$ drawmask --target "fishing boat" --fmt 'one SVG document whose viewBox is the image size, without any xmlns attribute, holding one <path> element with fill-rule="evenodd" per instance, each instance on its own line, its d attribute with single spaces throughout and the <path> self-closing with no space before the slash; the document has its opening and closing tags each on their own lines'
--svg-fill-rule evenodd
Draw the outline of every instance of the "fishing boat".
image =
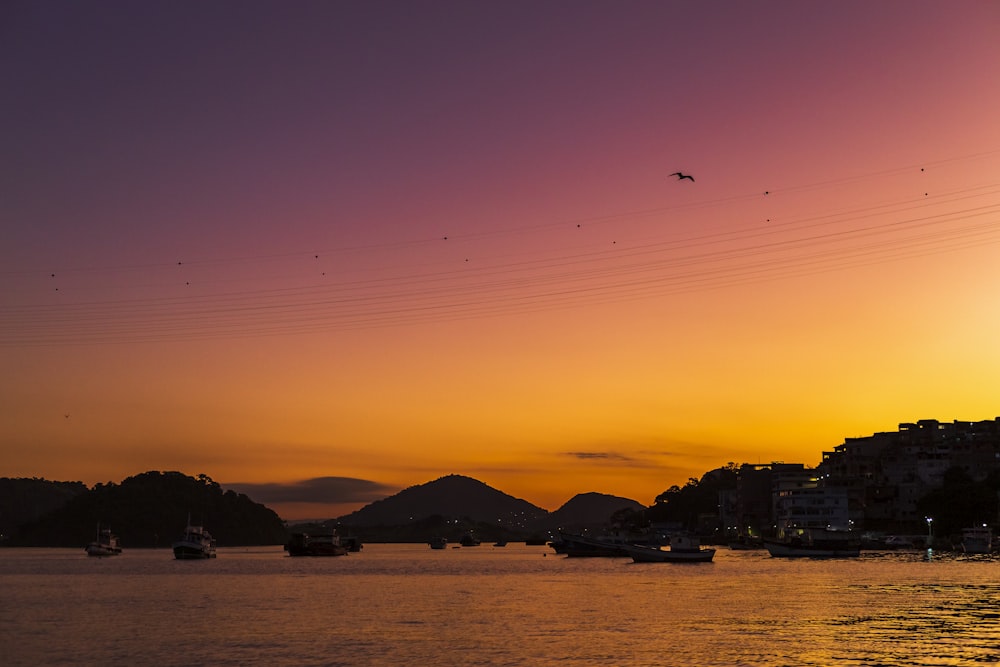
<svg viewBox="0 0 1000 667">
<path fill-rule="evenodd" d="M 653 562 L 670 563 L 690 563 L 711 562 L 716 552 L 715 548 L 702 548 L 698 537 L 687 535 L 673 535 L 670 539 L 670 543 L 667 549 L 657 546 L 651 546 L 635 544 L 626 545 L 624 548 L 636 563 L 649 563 Z"/>
<path fill-rule="evenodd" d="M 175 559 L 182 560 L 193 560 L 216 558 L 216 541 L 204 527 L 191 524 L 189 517 L 185 531 L 181 538 L 174 542 L 172 546 Z"/>
<path fill-rule="evenodd" d="M 787 531 L 776 539 L 763 539 L 764 545 L 772 557 L 801 557 L 824 558 L 858 557 L 860 553 L 860 539 L 851 531 L 832 528 L 801 528 Z"/>
<path fill-rule="evenodd" d="M 96 540 L 89 543 L 85 548 L 87 555 L 94 557 L 104 557 L 118 555 L 122 554 L 122 549 L 120 545 L 118 536 L 114 535 L 109 528 L 102 529 L 98 523 Z"/>
<path fill-rule="evenodd" d="M 339 537 L 335 532 L 318 534 L 293 533 L 285 548 L 289 556 L 298 557 L 302 556 L 321 557 L 343 556 L 348 554 L 348 548 L 341 544 Z"/>
</svg>

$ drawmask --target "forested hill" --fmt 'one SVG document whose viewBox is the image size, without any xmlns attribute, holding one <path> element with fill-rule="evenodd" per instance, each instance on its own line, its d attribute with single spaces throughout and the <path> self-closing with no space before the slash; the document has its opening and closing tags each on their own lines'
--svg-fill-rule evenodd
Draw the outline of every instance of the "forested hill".
<svg viewBox="0 0 1000 667">
<path fill-rule="evenodd" d="M 57 482 L 39 478 L 0 478 L 0 537 L 0 544 L 15 533 L 20 525 L 36 520 L 48 513 L 66 505 L 73 497 L 88 492 L 86 485 L 81 482 Z"/>
<path fill-rule="evenodd" d="M 287 535 L 282 521 L 274 511 L 232 490 L 223 491 L 218 483 L 204 474 L 194 478 L 178 472 L 151 471 L 127 478 L 119 484 L 98 484 L 91 489 L 75 495 L 61 506 L 34 520 L 23 524 L 11 534 L 8 544 L 29 546 L 82 547 L 95 538 L 98 523 L 120 536 L 124 548 L 167 547 L 183 533 L 189 514 L 193 523 L 204 526 L 217 540 L 219 547 L 274 544 L 283 544 Z"/>
</svg>

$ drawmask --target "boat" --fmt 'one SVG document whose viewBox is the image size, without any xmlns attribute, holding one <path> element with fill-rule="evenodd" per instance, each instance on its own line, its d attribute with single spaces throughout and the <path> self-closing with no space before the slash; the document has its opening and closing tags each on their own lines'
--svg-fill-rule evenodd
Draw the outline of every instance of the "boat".
<svg viewBox="0 0 1000 667">
<path fill-rule="evenodd" d="M 360 552 L 363 548 L 363 544 L 361 538 L 356 536 L 340 536 L 340 544 L 346 548 L 350 552 Z"/>
<path fill-rule="evenodd" d="M 763 544 L 772 557 L 805 557 L 822 558 L 855 557 L 860 555 L 860 539 L 851 531 L 832 528 L 802 528 L 786 531 L 784 535 L 774 539 L 764 539 Z"/>
<path fill-rule="evenodd" d="M 618 536 L 604 536 L 592 537 L 576 534 L 560 532 L 559 539 L 550 542 L 549 546 L 555 550 L 557 554 L 561 554 L 570 557 L 628 557 L 632 555 L 624 548 L 632 542 Z"/>
<path fill-rule="evenodd" d="M 633 544 L 624 547 L 635 563 L 667 562 L 672 563 L 688 563 L 711 562 L 716 552 L 715 548 L 701 548 L 698 537 L 686 535 L 673 535 L 670 539 L 670 544 L 668 549 L 656 546 Z"/>
<path fill-rule="evenodd" d="M 189 518 L 184 534 L 180 539 L 174 542 L 172 546 L 175 559 L 182 560 L 192 560 L 216 558 L 216 541 L 203 526 L 192 525 Z"/>
<path fill-rule="evenodd" d="M 727 545 L 730 550 L 737 551 L 756 550 L 764 548 L 759 537 L 740 536 L 729 541 Z"/>
<path fill-rule="evenodd" d="M 962 550 L 967 554 L 984 554 L 991 553 L 992 549 L 992 532 L 990 528 L 984 524 L 978 527 L 971 527 L 963 529 L 962 538 Z"/>
<path fill-rule="evenodd" d="M 464 547 L 480 546 L 482 541 L 477 538 L 471 533 L 467 533 L 461 537 L 460 541 L 460 545 Z"/>
<path fill-rule="evenodd" d="M 446 549 L 448 542 L 447 538 L 443 537 L 432 537 L 428 543 L 431 549 L 439 550 Z"/>
<path fill-rule="evenodd" d="M 284 548 L 290 556 L 297 557 L 307 556 L 312 557 L 323 557 L 342 556 L 348 554 L 348 548 L 341 544 L 339 536 L 334 532 L 317 534 L 293 533 Z"/>
<path fill-rule="evenodd" d="M 501 540 L 496 541 L 493 546 L 496 547 L 506 547 L 508 543 L 507 540 L 499 539 Z"/>
<path fill-rule="evenodd" d="M 122 549 L 120 545 L 118 536 L 114 535 L 109 528 L 102 529 L 98 523 L 96 540 L 88 544 L 85 549 L 88 556 L 97 557 L 104 557 L 118 555 L 122 553 Z"/>
</svg>

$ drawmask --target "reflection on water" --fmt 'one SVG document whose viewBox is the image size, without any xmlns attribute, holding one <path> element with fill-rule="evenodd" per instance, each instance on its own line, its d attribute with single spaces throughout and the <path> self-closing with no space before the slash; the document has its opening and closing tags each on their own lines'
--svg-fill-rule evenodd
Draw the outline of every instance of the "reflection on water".
<svg viewBox="0 0 1000 667">
<path fill-rule="evenodd" d="M 111 560 L 88 559 L 82 550 L 0 549 L 0 628 L 0 664 L 189 664 L 406 665 L 453 659 L 476 665 L 979 665 L 1000 660 L 1000 562 L 936 554 L 929 562 L 923 553 L 866 553 L 859 560 L 773 560 L 764 552 L 719 551 L 713 564 L 633 564 L 625 559 L 564 559 L 544 547 L 468 548 L 434 551 L 423 545 L 372 545 L 357 554 L 333 559 L 292 559 L 279 548 L 221 549 L 216 561 L 176 562 L 167 550 L 131 551 Z"/>
</svg>

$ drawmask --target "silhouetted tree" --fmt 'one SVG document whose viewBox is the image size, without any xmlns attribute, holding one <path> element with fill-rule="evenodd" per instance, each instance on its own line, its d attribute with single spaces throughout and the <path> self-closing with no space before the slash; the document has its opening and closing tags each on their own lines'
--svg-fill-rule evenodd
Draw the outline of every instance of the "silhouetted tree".
<svg viewBox="0 0 1000 667">
<path fill-rule="evenodd" d="M 718 514 L 719 492 L 725 490 L 732 490 L 736 488 L 739 466 L 731 461 L 724 466 L 705 473 L 700 480 L 692 477 L 682 488 L 674 485 L 656 497 L 655 503 L 647 512 L 648 520 L 654 522 L 680 522 L 687 530 L 696 530 L 699 515 Z"/>
</svg>

